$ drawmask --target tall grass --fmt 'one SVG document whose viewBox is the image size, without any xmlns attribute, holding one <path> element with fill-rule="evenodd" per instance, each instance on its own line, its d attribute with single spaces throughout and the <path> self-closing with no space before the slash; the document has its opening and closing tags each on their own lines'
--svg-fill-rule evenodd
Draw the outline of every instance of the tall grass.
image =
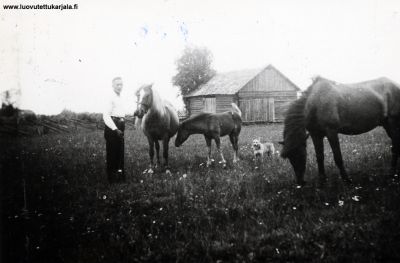
<svg viewBox="0 0 400 263">
<path fill-rule="evenodd" d="M 170 144 L 171 176 L 159 171 L 154 174 L 143 173 L 148 167 L 148 148 L 146 140 L 140 131 L 130 130 L 126 132 L 126 166 L 127 182 L 111 186 L 107 183 L 105 171 L 105 144 L 102 132 L 95 132 L 20 139 L 12 141 L 1 140 L 1 162 L 3 225 L 3 258 L 11 262 L 141 262 L 168 261 L 183 262 L 302 261 L 317 262 L 358 261 L 362 262 L 393 261 L 400 259 L 399 194 L 399 178 L 389 176 L 390 142 L 383 130 L 378 129 L 360 136 L 340 136 L 341 144 L 346 167 L 354 182 L 354 186 L 346 187 L 341 181 L 328 144 L 325 149 L 328 184 L 324 189 L 317 188 L 317 168 L 311 141 L 308 146 L 307 186 L 300 189 L 295 188 L 292 168 L 289 163 L 278 156 L 267 158 L 262 162 L 254 162 L 251 147 L 251 139 L 261 137 L 265 141 L 274 141 L 277 149 L 283 126 L 277 125 L 243 127 L 239 141 L 241 162 L 232 164 L 233 152 L 228 138 L 222 139 L 223 151 L 228 163 L 227 170 L 221 167 L 218 154 L 214 150 L 214 165 L 205 168 L 207 150 L 203 136 L 194 135 L 179 149 Z"/>
</svg>

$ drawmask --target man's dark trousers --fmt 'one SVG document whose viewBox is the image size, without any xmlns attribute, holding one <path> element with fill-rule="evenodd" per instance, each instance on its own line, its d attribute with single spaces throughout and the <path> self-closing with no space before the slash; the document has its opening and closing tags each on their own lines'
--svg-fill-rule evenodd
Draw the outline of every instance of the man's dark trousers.
<svg viewBox="0 0 400 263">
<path fill-rule="evenodd" d="M 124 164 L 124 135 L 120 136 L 117 132 L 112 130 L 107 126 L 105 126 L 104 136 L 106 141 L 106 156 L 107 170 L 108 182 L 113 183 L 121 181 L 125 181 Z M 125 126 L 124 118 L 115 117 L 111 117 L 114 122 L 116 126 L 120 131 L 124 132 Z"/>
</svg>

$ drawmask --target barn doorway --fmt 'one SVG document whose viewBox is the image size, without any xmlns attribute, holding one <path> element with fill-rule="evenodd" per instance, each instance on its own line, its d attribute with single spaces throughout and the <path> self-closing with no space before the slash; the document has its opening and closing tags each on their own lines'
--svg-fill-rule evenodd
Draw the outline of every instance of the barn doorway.
<svg viewBox="0 0 400 263">
<path fill-rule="evenodd" d="M 242 112 L 242 118 L 244 122 L 275 122 L 275 107 L 274 98 L 256 98 L 254 99 L 241 99 L 239 106 Z"/>
<path fill-rule="evenodd" d="M 215 113 L 216 113 L 216 99 L 215 97 L 213 98 L 204 98 L 204 112 Z"/>
</svg>

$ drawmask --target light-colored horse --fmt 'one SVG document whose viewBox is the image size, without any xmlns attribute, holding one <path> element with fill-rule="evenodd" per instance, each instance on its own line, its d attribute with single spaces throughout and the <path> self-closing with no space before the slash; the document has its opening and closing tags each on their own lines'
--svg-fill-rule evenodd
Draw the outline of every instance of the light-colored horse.
<svg viewBox="0 0 400 263">
<path fill-rule="evenodd" d="M 159 150 L 160 148 L 159 141 L 162 141 L 163 145 L 164 166 L 168 172 L 169 167 L 168 164 L 168 151 L 170 138 L 176 134 L 179 124 L 179 120 L 177 112 L 169 102 L 162 100 L 157 92 L 153 89 L 152 84 L 141 86 L 136 94 L 138 98 L 137 108 L 134 114 L 136 117 L 136 126 L 139 126 L 143 131 L 148 140 L 149 146 L 150 166 L 149 173 L 153 173 L 154 163 L 154 148 L 156 149 L 157 165 L 160 165 Z"/>
</svg>

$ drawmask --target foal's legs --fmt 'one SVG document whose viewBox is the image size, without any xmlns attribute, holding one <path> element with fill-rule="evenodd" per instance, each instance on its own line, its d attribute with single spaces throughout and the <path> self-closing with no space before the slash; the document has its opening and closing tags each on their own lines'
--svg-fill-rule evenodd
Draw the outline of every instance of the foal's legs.
<svg viewBox="0 0 400 263">
<path fill-rule="evenodd" d="M 234 156 L 233 163 L 235 163 L 239 161 L 238 154 L 238 136 L 237 136 L 232 133 L 232 134 L 229 135 L 230 140 L 233 148 L 234 150 Z"/>
<path fill-rule="evenodd" d="M 397 172 L 397 163 L 400 153 L 400 128 L 399 124 L 400 122 L 396 122 L 394 119 L 389 119 L 389 132 L 391 136 L 390 136 L 392 140 L 392 152 L 391 171 L 394 174 L 398 173 Z"/>
<path fill-rule="evenodd" d="M 351 183 L 351 181 L 348 176 L 345 170 L 343 163 L 339 140 L 337 132 L 333 131 L 329 131 L 327 134 L 327 137 L 332 149 L 334 157 L 335 162 L 339 169 L 343 181 L 347 183 Z"/>
<path fill-rule="evenodd" d="M 223 153 L 220 147 L 220 138 L 219 136 L 215 136 L 214 139 L 215 140 L 218 151 L 221 157 L 221 161 L 222 161 L 224 169 L 226 166 L 226 161 L 223 155 Z"/>
<path fill-rule="evenodd" d="M 205 136 L 205 138 L 208 150 L 207 160 L 207 164 L 206 164 L 208 168 L 211 164 L 211 144 L 212 140 L 211 142 L 212 139 L 209 137 Z"/>
<path fill-rule="evenodd" d="M 160 145 L 158 140 L 156 140 L 154 141 L 155 145 L 156 153 L 157 162 L 157 166 L 160 167 L 160 160 L 159 155 Z"/>
<path fill-rule="evenodd" d="M 153 173 L 153 169 L 154 161 L 153 163 L 154 155 L 154 140 L 150 137 L 148 137 L 149 149 L 150 163 L 150 167 L 148 171 L 149 173 Z"/>
<path fill-rule="evenodd" d="M 392 152 L 391 169 L 391 173 L 396 175 L 397 161 L 400 156 L 400 127 L 395 128 L 396 123 L 394 120 L 388 119 L 383 125 L 384 128 L 387 134 L 392 140 Z"/>
<path fill-rule="evenodd" d="M 311 134 L 311 136 L 314 146 L 316 154 L 317 161 L 319 174 L 320 184 L 322 185 L 326 180 L 326 178 L 324 166 L 324 151 L 323 136 L 314 134 Z"/>
<path fill-rule="evenodd" d="M 169 146 L 169 142 L 170 138 L 168 137 L 164 137 L 163 142 L 163 153 L 164 161 L 164 165 L 167 171 L 168 169 L 169 171 L 168 154 Z"/>
</svg>

